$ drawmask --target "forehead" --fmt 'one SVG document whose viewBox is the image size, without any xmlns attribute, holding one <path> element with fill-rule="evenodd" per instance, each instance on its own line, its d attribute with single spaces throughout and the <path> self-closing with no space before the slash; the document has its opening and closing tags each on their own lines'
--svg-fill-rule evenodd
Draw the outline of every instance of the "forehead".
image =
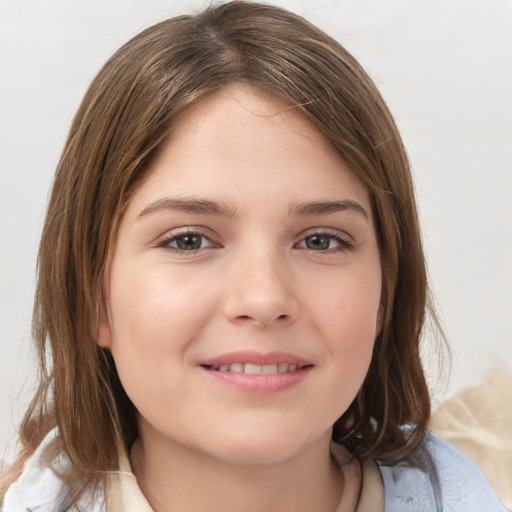
<svg viewBox="0 0 512 512">
<path fill-rule="evenodd" d="M 174 120 L 171 133 L 168 139 L 162 146 L 156 159 L 164 153 L 186 149 L 201 139 L 208 142 L 216 142 L 228 148 L 227 142 L 235 141 L 253 146 L 257 144 L 268 152 L 277 151 L 284 141 L 288 143 L 297 143 L 299 147 L 305 143 L 316 146 L 320 149 L 335 156 L 336 152 L 317 128 L 307 120 L 298 106 L 291 105 L 277 95 L 250 84 L 231 84 L 204 97 L 190 105 Z M 197 144 L 194 149 L 198 149 Z"/>
<path fill-rule="evenodd" d="M 178 131 L 184 124 L 189 127 L 193 124 L 200 126 L 207 123 L 210 117 L 214 117 L 218 120 L 229 117 L 241 119 L 245 117 L 254 123 L 257 118 L 271 125 L 276 129 L 283 129 L 292 131 L 299 135 L 325 143 L 323 136 L 304 116 L 298 107 L 289 103 L 278 95 L 252 84 L 234 83 L 213 92 L 203 97 L 186 108 L 182 114 L 175 120 L 175 127 Z"/>
<path fill-rule="evenodd" d="M 253 86 L 236 84 L 213 93 L 190 106 L 177 118 L 168 137 L 147 169 L 143 183 L 135 195 L 154 196 L 166 192 L 175 194 L 207 196 L 211 194 L 227 201 L 251 202 L 261 192 L 269 197 L 288 196 L 289 201 L 328 199 L 318 196 L 348 194 L 357 196 L 359 201 L 368 202 L 366 189 L 326 139 L 303 115 L 299 110 L 276 96 Z"/>
</svg>

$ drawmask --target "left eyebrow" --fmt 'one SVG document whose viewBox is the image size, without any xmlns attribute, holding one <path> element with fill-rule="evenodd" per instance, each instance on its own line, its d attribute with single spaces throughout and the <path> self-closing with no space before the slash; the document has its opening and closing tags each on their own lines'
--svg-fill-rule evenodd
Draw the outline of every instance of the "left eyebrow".
<svg viewBox="0 0 512 512">
<path fill-rule="evenodd" d="M 204 199 L 200 199 L 191 197 L 187 198 L 178 198 L 166 197 L 155 201 L 147 206 L 139 213 L 138 218 L 146 216 L 153 212 L 161 210 L 180 211 L 193 214 L 222 216 L 231 217 L 238 217 L 236 209 L 223 202 L 220 203 Z"/>
<path fill-rule="evenodd" d="M 361 215 L 365 220 L 369 221 L 369 215 L 363 206 L 356 202 L 351 200 L 343 200 L 341 201 L 316 201 L 300 203 L 293 203 L 290 208 L 289 213 L 291 215 L 305 216 L 312 215 L 324 215 L 341 211 L 346 211 L 348 210 L 353 211 Z"/>
</svg>

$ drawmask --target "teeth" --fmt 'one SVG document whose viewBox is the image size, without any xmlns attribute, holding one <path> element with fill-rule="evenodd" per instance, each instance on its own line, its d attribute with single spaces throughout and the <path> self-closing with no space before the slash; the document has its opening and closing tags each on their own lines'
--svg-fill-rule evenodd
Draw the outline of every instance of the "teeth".
<svg viewBox="0 0 512 512">
<path fill-rule="evenodd" d="M 263 374 L 274 374 L 278 373 L 277 366 L 276 364 L 272 365 L 262 365 L 261 368 L 262 371 L 260 372 Z"/>
<path fill-rule="evenodd" d="M 285 373 L 289 371 L 289 365 L 286 363 L 279 363 L 277 368 L 277 372 L 280 373 Z"/>
<path fill-rule="evenodd" d="M 302 368 L 301 365 L 284 363 L 265 365 L 260 365 L 249 363 L 234 363 L 230 364 L 222 364 L 218 366 L 212 366 L 211 369 L 218 371 L 224 372 L 243 373 L 252 375 L 267 374 L 276 374 L 292 372 Z"/>
<path fill-rule="evenodd" d="M 244 373 L 249 374 L 261 374 L 262 372 L 263 366 L 254 364 L 248 363 L 247 362 L 244 366 Z"/>
</svg>

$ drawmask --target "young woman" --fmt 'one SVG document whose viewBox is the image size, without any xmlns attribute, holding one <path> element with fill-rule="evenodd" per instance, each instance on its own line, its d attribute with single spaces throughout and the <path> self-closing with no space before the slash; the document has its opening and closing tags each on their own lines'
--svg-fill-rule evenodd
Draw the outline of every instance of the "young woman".
<svg viewBox="0 0 512 512">
<path fill-rule="evenodd" d="M 479 471 L 457 451 L 425 431 L 431 407 L 418 350 L 426 313 L 435 316 L 430 305 L 412 183 L 406 154 L 392 117 L 371 80 L 344 48 L 310 24 L 287 11 L 266 5 L 234 2 L 213 6 L 197 16 L 174 17 L 144 31 L 115 53 L 93 81 L 76 115 L 57 171 L 40 247 L 34 331 L 40 358 L 40 385 L 20 430 L 21 452 L 4 481 L 4 512 L 33 510 L 142 511 L 377 511 L 504 510 Z"/>
</svg>

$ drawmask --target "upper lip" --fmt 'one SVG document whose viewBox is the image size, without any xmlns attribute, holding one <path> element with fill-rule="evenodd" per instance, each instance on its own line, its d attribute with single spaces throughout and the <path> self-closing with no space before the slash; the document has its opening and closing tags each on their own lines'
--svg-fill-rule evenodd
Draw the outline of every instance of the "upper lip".
<svg viewBox="0 0 512 512">
<path fill-rule="evenodd" d="M 305 359 L 289 353 L 276 351 L 264 353 L 262 353 L 255 351 L 236 351 L 200 361 L 200 366 L 217 366 L 225 364 L 244 363 L 249 363 L 259 365 L 272 365 L 281 363 L 294 364 L 302 366 L 311 365 L 311 361 Z"/>
</svg>

